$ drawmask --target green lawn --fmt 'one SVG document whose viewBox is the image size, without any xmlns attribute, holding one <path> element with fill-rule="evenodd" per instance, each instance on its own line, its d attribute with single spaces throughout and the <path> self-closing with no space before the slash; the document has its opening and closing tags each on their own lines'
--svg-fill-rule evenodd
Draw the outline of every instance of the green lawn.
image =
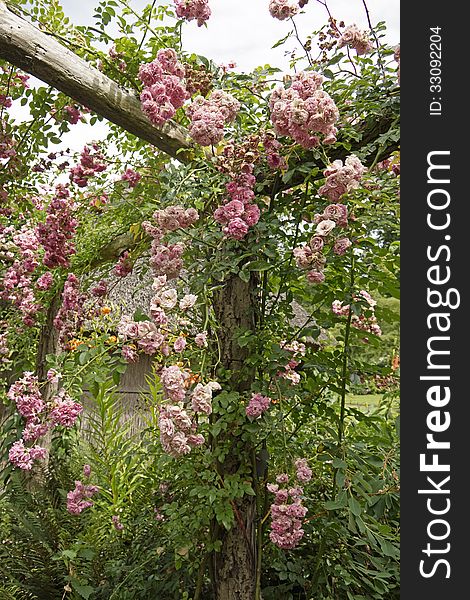
<svg viewBox="0 0 470 600">
<path fill-rule="evenodd" d="M 382 394 L 367 394 L 363 395 L 355 394 L 348 394 L 346 398 L 347 405 L 357 408 L 365 408 L 369 410 L 372 410 L 378 407 L 382 397 Z"/>
</svg>

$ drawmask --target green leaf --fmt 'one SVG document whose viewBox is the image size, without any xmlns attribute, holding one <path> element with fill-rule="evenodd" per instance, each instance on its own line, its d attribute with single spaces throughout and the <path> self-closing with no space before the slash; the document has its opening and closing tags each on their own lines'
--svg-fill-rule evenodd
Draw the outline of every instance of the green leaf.
<svg viewBox="0 0 470 600">
<path fill-rule="evenodd" d="M 334 500 L 327 501 L 324 503 L 324 507 L 328 510 L 335 510 L 343 508 L 347 507 L 346 506 L 346 496 L 344 495 L 338 495 L 338 497 Z"/>
<path fill-rule="evenodd" d="M 96 555 L 96 553 L 93 549 L 89 548 L 83 548 L 79 550 L 78 555 L 79 556 L 84 558 L 88 560 L 92 560 Z"/>
<path fill-rule="evenodd" d="M 378 539 L 381 549 L 384 554 L 385 555 L 394 558 L 398 557 L 399 553 L 397 548 L 387 540 L 383 538 L 379 537 L 378 538 Z"/>
<path fill-rule="evenodd" d="M 88 585 L 83 585 L 79 584 L 74 581 L 71 582 L 73 588 L 80 596 L 86 600 L 87 600 L 94 591 L 94 588 Z"/>
<path fill-rule="evenodd" d="M 268 270 L 273 266 L 265 261 L 259 260 L 258 261 L 254 261 L 249 263 L 244 267 L 250 271 L 264 271 Z"/>
<path fill-rule="evenodd" d="M 240 270 L 238 274 L 239 277 L 242 281 L 247 282 L 250 280 L 250 272 L 245 270 Z"/>
<path fill-rule="evenodd" d="M 356 516 L 357 516 L 361 515 L 362 511 L 362 509 L 361 505 L 354 497 L 350 497 L 348 501 L 348 505 L 352 513 Z"/>
<path fill-rule="evenodd" d="M 133 317 L 133 320 L 136 322 L 150 321 L 151 320 L 149 316 L 144 313 L 140 307 L 135 310 Z"/>
</svg>

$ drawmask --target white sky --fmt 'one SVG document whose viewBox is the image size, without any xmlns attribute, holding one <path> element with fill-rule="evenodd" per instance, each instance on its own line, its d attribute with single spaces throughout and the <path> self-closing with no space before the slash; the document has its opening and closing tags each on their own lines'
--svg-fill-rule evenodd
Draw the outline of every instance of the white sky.
<svg viewBox="0 0 470 600">
<path fill-rule="evenodd" d="M 257 66 L 267 64 L 289 71 L 288 60 L 284 55 L 286 49 L 292 49 L 294 41 L 290 40 L 283 46 L 271 50 L 274 43 L 285 36 L 292 28 L 290 21 L 282 22 L 271 17 L 268 10 L 269 0 L 208 0 L 212 13 L 207 25 L 199 28 L 194 21 L 183 25 L 183 46 L 186 52 L 194 52 L 212 59 L 217 63 L 236 62 L 238 72 L 251 70 Z M 382 21 L 387 23 L 387 32 L 386 41 L 392 45 L 399 43 L 400 0 L 366 0 L 372 24 Z M 346 25 L 356 23 L 358 27 L 366 29 L 368 25 L 363 0 L 327 0 L 331 14 L 339 21 L 343 20 Z M 304 9 L 305 14 L 297 15 L 295 19 L 301 39 L 327 22 L 327 14 L 325 8 L 315 0 L 311 0 Z M 99 123 L 93 127 L 81 124 L 74 126 L 70 132 L 64 136 L 60 148 L 70 147 L 74 150 L 80 150 L 86 142 L 105 135 L 106 126 Z M 99 0 L 62 0 L 64 10 L 74 24 L 92 25 L 94 9 Z M 129 4 L 137 11 L 147 4 L 149 0 L 129 0 Z M 14 114 L 18 119 L 27 118 L 27 108 L 15 107 Z M 110 36 L 114 33 L 110 26 Z"/>
<path fill-rule="evenodd" d="M 216 62 L 236 61 L 241 70 L 248 71 L 259 65 L 267 63 L 288 70 L 288 63 L 283 54 L 283 48 L 270 49 L 277 40 L 285 36 L 291 28 L 291 21 L 283 22 L 272 18 L 268 10 L 269 0 L 209 0 L 212 14 L 206 26 L 198 27 L 194 21 L 185 24 L 183 30 L 183 45 L 185 50 L 195 52 L 211 58 Z M 399 43 L 399 32 L 400 4 L 399 0 L 366 0 L 372 24 L 382 21 L 386 21 L 388 30 L 387 41 L 393 45 Z M 364 29 L 368 27 L 365 9 L 362 0 L 328 0 L 328 5 L 331 13 L 338 21 L 343 20 L 346 25 L 354 23 Z M 301 37 L 321 27 L 327 21 L 327 13 L 324 7 L 315 0 L 311 0 L 304 9 L 305 14 L 299 15 L 295 18 Z M 61 0 L 64 10 L 74 23 L 91 24 L 94 7 L 98 4 L 98 0 Z M 130 0 L 130 5 L 137 10 L 147 4 L 149 0 Z M 159 1 L 160 4 L 164 3 L 171 4 L 171 0 Z"/>
</svg>

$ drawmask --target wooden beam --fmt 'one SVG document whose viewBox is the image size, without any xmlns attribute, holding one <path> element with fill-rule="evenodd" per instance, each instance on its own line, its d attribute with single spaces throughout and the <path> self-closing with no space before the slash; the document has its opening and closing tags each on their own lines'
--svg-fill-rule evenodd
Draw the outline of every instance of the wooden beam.
<svg viewBox="0 0 470 600">
<path fill-rule="evenodd" d="M 122 88 L 115 82 L 58 42 L 9 9 L 3 0 L 0 0 L 0 57 L 8 62 L 43 81 L 118 126 L 155 146 L 167 154 L 181 161 L 187 160 L 187 154 L 183 151 L 190 148 L 190 139 L 185 128 L 171 121 L 160 127 L 156 127 L 142 111 L 138 95 Z"/>
</svg>

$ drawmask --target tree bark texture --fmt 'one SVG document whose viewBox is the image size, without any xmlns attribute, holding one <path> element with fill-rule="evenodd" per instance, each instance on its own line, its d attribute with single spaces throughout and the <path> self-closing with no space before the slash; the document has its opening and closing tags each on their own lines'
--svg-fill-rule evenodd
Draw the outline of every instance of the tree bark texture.
<svg viewBox="0 0 470 600">
<path fill-rule="evenodd" d="M 38 342 L 38 347 L 36 355 L 36 374 L 40 381 L 46 381 L 47 369 L 45 360 L 47 355 L 57 353 L 59 340 L 58 331 L 54 326 L 54 320 L 58 312 L 61 305 L 61 290 L 52 299 L 47 311 L 45 323 L 42 325 Z"/>
<path fill-rule="evenodd" d="M 235 519 L 233 527 L 228 531 L 216 524 L 213 527 L 213 535 L 222 542 L 221 551 L 213 554 L 212 569 L 211 568 L 215 600 L 255 600 L 256 574 L 256 498 L 248 495 L 233 504 Z M 250 281 L 244 282 L 237 276 L 230 277 L 214 299 L 214 308 L 219 327 L 217 334 L 219 339 L 222 364 L 231 371 L 231 390 L 242 393 L 249 390 L 254 379 L 254 372 L 246 368 L 245 362 L 248 355 L 247 349 L 239 346 L 236 340 L 236 333 L 239 328 L 254 330 L 256 323 L 257 281 L 254 273 Z M 222 476 L 236 472 L 241 465 L 251 465 L 251 449 L 235 437 L 231 441 L 233 449 L 219 469 Z"/>
<path fill-rule="evenodd" d="M 141 109 L 140 101 L 137 94 L 123 89 L 115 82 L 89 64 L 56 40 L 11 11 L 2 0 L 0 0 L 0 57 L 55 88 L 106 119 L 140 138 L 149 142 L 167 154 L 180 160 L 185 160 L 185 153 L 177 151 L 189 148 L 190 142 L 187 132 L 183 127 L 171 121 L 160 127 L 155 127 Z"/>
</svg>

